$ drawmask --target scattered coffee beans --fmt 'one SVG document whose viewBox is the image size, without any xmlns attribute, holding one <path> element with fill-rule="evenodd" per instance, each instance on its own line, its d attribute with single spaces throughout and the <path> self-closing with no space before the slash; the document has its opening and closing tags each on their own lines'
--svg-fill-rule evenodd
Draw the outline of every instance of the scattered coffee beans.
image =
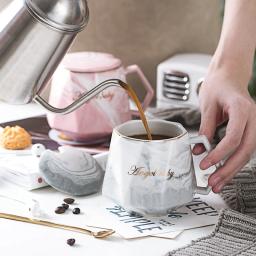
<svg viewBox="0 0 256 256">
<path fill-rule="evenodd" d="M 62 201 L 66 202 L 61 204 L 63 205 L 57 207 L 55 210 L 56 215 L 57 214 L 61 214 L 64 213 L 68 208 L 69 210 L 69 205 L 74 203 L 75 199 L 71 198 L 66 198 Z M 75 208 L 72 210 L 73 214 L 80 214 L 81 211 L 80 208 Z"/>
<path fill-rule="evenodd" d="M 74 208 L 72 212 L 74 213 L 72 214 L 80 214 L 80 208 Z"/>
<path fill-rule="evenodd" d="M 67 204 L 73 204 L 75 200 L 76 199 L 70 198 L 65 198 L 63 201 Z"/>
<path fill-rule="evenodd" d="M 64 208 L 67 210 L 69 207 L 69 205 L 65 203 L 63 203 L 62 206 Z"/>
<path fill-rule="evenodd" d="M 73 246 L 75 243 L 75 239 L 71 238 L 72 239 L 68 239 L 67 242 L 68 245 Z"/>
<path fill-rule="evenodd" d="M 56 208 L 55 211 L 56 214 L 63 214 L 66 210 L 64 207 L 60 206 Z"/>
</svg>

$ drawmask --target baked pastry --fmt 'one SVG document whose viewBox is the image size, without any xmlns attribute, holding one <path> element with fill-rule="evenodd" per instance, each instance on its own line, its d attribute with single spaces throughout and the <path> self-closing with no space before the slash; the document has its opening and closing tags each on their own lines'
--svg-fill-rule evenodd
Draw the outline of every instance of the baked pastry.
<svg viewBox="0 0 256 256">
<path fill-rule="evenodd" d="M 24 149 L 30 146 L 32 142 L 31 136 L 30 135 L 25 129 L 19 126 L 9 127 L 11 126 L 6 126 L 3 130 L 0 136 L 0 143 L 3 148 L 13 150 Z"/>
<path fill-rule="evenodd" d="M 70 138 L 66 135 L 64 133 L 60 133 L 58 136 L 60 139 L 69 141 L 72 139 Z"/>
</svg>

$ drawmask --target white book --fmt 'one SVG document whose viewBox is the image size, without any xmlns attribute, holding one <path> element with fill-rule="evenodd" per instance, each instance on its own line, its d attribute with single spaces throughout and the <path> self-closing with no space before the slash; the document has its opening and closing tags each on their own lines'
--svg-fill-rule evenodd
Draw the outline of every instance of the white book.
<svg viewBox="0 0 256 256">
<path fill-rule="evenodd" d="M 31 190 L 47 186 L 47 184 L 44 180 L 39 171 L 39 158 L 32 155 L 26 155 L 4 154 L 0 154 L 0 168 L 1 178 L 5 180 L 16 184 L 24 187 L 28 190 Z"/>
</svg>

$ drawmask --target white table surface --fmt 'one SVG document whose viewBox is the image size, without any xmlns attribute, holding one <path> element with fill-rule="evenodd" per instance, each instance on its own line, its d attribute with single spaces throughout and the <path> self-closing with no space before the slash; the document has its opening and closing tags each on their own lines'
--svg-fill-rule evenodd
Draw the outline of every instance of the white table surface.
<svg viewBox="0 0 256 256">
<path fill-rule="evenodd" d="M 90 236 L 69 231 L 62 230 L 14 221 L 10 220 L 0 219 L 0 245 L 1 255 L 5 255 L 12 256 L 16 255 L 37 256 L 54 255 L 56 253 L 63 256 L 88 255 L 102 256 L 103 255 L 111 256 L 120 255 L 124 256 L 129 255 L 137 256 L 148 255 L 146 256 L 164 255 L 169 251 L 187 244 L 192 240 L 196 239 L 209 234 L 213 231 L 214 227 L 212 226 L 194 229 L 185 231 L 175 239 L 167 239 L 151 237 L 142 238 L 138 239 L 126 240 L 116 234 L 106 239 L 97 239 Z M 6 183 L 0 180 L 0 194 L 4 194 L 16 198 L 22 195 L 31 197 L 39 201 L 43 209 L 48 213 L 52 213 L 50 220 L 57 222 L 82 226 L 85 226 L 86 220 L 86 206 L 93 200 L 98 200 L 100 196 L 96 195 L 87 197 L 77 197 L 78 207 L 82 210 L 82 215 L 74 215 L 70 212 L 62 215 L 53 214 L 56 206 L 60 205 L 65 195 L 50 188 L 44 188 L 31 192 L 27 192 L 20 188 L 14 185 Z M 0 212 L 10 212 L 19 214 L 20 208 L 26 209 L 23 205 L 1 198 Z M 209 196 L 219 204 L 225 206 L 222 200 L 219 196 L 212 193 Z M 73 247 L 69 247 L 66 243 L 67 238 L 75 238 L 77 246 Z M 16 205 L 17 209 L 13 209 Z"/>
<path fill-rule="evenodd" d="M 174 240 L 151 237 L 129 240 L 123 239 L 116 234 L 106 239 L 102 240 L 96 239 L 87 235 L 51 228 L 2 219 L 0 219 L 0 251 L 1 255 L 15 256 L 19 255 L 34 256 L 56 255 L 67 256 L 84 255 L 103 256 L 127 255 L 139 256 L 148 255 L 146 256 L 164 255 L 169 251 L 188 244 L 193 240 L 209 234 L 213 231 L 214 227 L 212 226 L 185 231 Z M 0 177 L 0 194 L 4 194 L 13 197 L 25 196 L 34 198 L 40 201 L 45 207 L 53 212 L 56 207 L 61 204 L 66 195 L 58 192 L 51 188 L 45 188 L 29 192 L 20 187 L 4 182 Z M 10 106 L 6 104 L 0 103 L 0 122 L 4 122 L 45 113 L 39 106 L 32 105 L 21 107 Z M 86 219 L 86 204 L 90 204 L 90 200 L 97 200 L 98 194 L 93 196 L 76 198 L 79 203 L 79 207 L 83 210 L 83 214 L 76 216 L 72 214 L 66 214 L 56 217 L 65 222 L 70 223 L 76 222 L 82 225 Z M 0 197 L 0 211 L 4 211 L 17 206 L 17 209 L 24 206 L 18 203 L 10 205 L 10 201 Z M 219 195 L 211 193 L 209 197 L 217 202 L 221 207 L 225 207 L 225 204 Z M 66 244 L 67 238 L 76 238 L 76 246 L 71 247 Z"/>
</svg>

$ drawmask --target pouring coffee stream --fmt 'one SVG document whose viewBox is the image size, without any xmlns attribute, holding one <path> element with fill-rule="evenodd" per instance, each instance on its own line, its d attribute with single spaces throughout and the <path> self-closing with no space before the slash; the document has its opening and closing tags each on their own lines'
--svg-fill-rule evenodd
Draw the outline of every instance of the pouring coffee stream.
<svg viewBox="0 0 256 256">
<path fill-rule="evenodd" d="M 134 90 L 131 85 L 125 83 L 120 80 L 120 85 L 125 89 L 132 100 L 133 100 L 137 107 L 140 115 L 140 117 L 142 121 L 145 128 L 147 134 L 148 140 L 152 140 L 152 134 L 151 134 L 145 114 L 140 102 Z"/>
</svg>

